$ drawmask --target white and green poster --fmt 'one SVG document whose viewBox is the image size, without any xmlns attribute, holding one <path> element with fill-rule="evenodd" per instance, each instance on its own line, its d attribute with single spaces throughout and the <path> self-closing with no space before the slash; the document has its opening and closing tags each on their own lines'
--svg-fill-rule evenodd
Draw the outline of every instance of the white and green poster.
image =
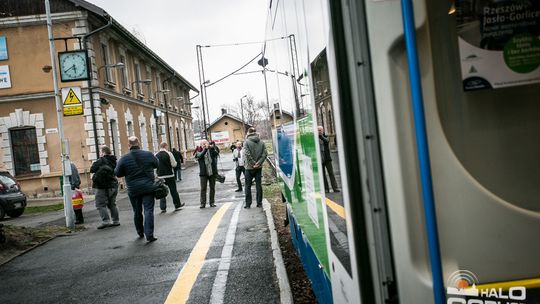
<svg viewBox="0 0 540 304">
<path fill-rule="evenodd" d="M 460 54 L 461 69 L 464 91 L 473 90 L 499 88 L 540 82 L 540 0 L 456 0 L 456 20 Z"/>
</svg>

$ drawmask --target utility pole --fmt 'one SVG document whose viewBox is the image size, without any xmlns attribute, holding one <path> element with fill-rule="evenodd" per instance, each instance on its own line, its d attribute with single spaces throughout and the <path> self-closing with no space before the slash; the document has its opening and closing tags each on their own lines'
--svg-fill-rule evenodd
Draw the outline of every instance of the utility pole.
<svg viewBox="0 0 540 304">
<path fill-rule="evenodd" d="M 197 45 L 196 47 L 198 66 L 199 74 L 200 88 L 200 92 L 203 116 L 203 121 L 204 139 L 208 139 L 207 129 L 206 114 L 206 109 L 207 105 L 205 106 L 206 93 L 206 89 L 205 84 L 203 68 L 202 63 L 202 54 L 201 45 Z"/>
<path fill-rule="evenodd" d="M 45 5 L 47 20 L 48 35 L 49 41 L 52 72 L 54 87 L 54 91 L 56 107 L 59 133 L 62 153 L 61 154 L 62 171 L 63 181 L 63 189 L 64 211 L 66 219 L 66 226 L 72 230 L 74 227 L 74 213 L 71 198 L 71 185 L 69 179 L 71 175 L 71 166 L 69 158 L 69 142 L 64 138 L 63 121 L 62 122 L 63 116 L 62 103 L 59 90 L 57 75 L 56 55 L 52 27 L 52 21 L 50 9 L 50 4 L 49 0 L 45 0 Z"/>
</svg>

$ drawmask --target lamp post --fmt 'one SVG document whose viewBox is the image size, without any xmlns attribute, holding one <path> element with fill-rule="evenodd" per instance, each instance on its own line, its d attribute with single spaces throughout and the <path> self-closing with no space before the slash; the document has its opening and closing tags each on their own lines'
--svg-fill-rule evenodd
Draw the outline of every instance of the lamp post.
<svg viewBox="0 0 540 304">
<path fill-rule="evenodd" d="M 201 94 L 202 111 L 203 117 L 204 135 L 205 139 L 208 139 L 207 129 L 207 125 L 206 116 L 207 112 L 209 112 L 206 95 L 206 86 L 209 82 L 210 84 L 210 80 L 205 80 L 201 85 L 201 89 L 204 93 L 205 94 Z M 209 114 L 208 116 L 208 121 L 209 119 Z M 206 102 L 206 106 L 205 108 L 205 104 Z"/>
<path fill-rule="evenodd" d="M 98 68 L 98 74 L 101 69 L 105 68 L 109 69 L 110 68 L 122 69 L 125 68 L 125 64 L 123 62 L 119 62 L 115 64 L 105 65 L 104 65 Z"/>
<path fill-rule="evenodd" d="M 246 128 L 244 119 L 243 106 L 243 98 L 247 98 L 247 95 L 245 95 L 240 98 L 241 113 L 242 125 L 242 132 L 243 138 L 245 138 L 245 134 Z"/>
<path fill-rule="evenodd" d="M 131 86 L 133 86 L 133 84 L 137 83 L 137 84 L 141 83 L 143 84 L 147 84 L 147 85 L 151 83 L 153 81 L 150 79 L 145 79 L 141 80 L 136 80 L 132 82 L 131 81 Z M 139 85 L 137 85 L 137 89 L 136 90 L 138 94 L 139 92 Z"/>
</svg>

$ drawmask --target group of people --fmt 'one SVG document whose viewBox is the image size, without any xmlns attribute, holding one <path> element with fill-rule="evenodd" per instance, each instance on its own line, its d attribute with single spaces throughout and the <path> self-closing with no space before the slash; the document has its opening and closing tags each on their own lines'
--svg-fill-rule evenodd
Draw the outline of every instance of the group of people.
<svg viewBox="0 0 540 304">
<path fill-rule="evenodd" d="M 118 178 L 125 178 L 128 195 L 134 214 L 134 223 L 137 234 L 141 238 L 145 237 L 148 242 L 153 242 L 158 239 L 154 236 L 154 214 L 155 198 L 154 194 L 156 178 L 163 179 L 169 190 L 174 206 L 174 211 L 180 210 L 185 204 L 181 202 L 176 186 L 176 182 L 181 180 L 181 173 L 180 169 L 183 158 L 181 153 L 174 148 L 170 153 L 168 144 L 164 142 L 160 144 L 160 151 L 155 154 L 141 149 L 139 139 L 132 135 L 128 140 L 129 151 L 118 160 L 109 147 L 103 145 L 100 149 L 100 157 L 91 165 L 92 180 L 95 191 L 95 204 L 102 221 L 97 230 L 120 225 L 119 213 L 116 201 L 119 185 Z M 262 207 L 262 167 L 267 155 L 266 147 L 254 128 L 249 128 L 244 144 L 237 142 L 233 151 L 233 160 L 236 164 L 236 179 L 238 186 L 237 192 L 242 192 L 241 174 L 245 176 L 245 203 L 244 208 L 250 208 L 252 203 L 251 187 L 254 179 L 256 187 L 256 207 Z M 215 181 L 219 179 L 218 166 L 220 151 L 214 142 L 202 140 L 200 146 L 195 149 L 194 156 L 199 165 L 200 188 L 200 209 L 205 208 L 208 202 L 210 207 L 216 207 L 215 200 Z M 80 187 L 80 177 L 74 164 L 72 163 L 72 174 L 69 179 L 74 191 Z M 76 217 L 76 225 L 84 222 L 82 209 L 74 208 Z M 159 204 L 162 213 L 167 212 L 166 198 L 161 198 Z M 208 187 L 209 196 L 207 201 Z"/>
<path fill-rule="evenodd" d="M 244 174 L 245 180 L 245 203 L 244 208 L 250 208 L 252 203 L 251 187 L 254 178 L 256 186 L 256 203 L 257 207 L 262 207 L 262 167 L 267 155 L 265 144 L 260 138 L 255 128 L 249 128 L 244 145 L 239 141 L 234 145 L 233 154 L 233 160 L 236 164 L 236 179 L 238 187 L 237 192 L 242 192 L 241 174 Z M 215 186 L 218 175 L 219 148 L 212 142 L 202 140 L 200 145 L 195 151 L 195 158 L 198 162 L 199 166 L 200 185 L 201 189 L 200 194 L 200 208 L 206 208 L 207 189 L 209 188 L 209 197 L 208 201 L 210 207 L 215 207 Z"/>
</svg>

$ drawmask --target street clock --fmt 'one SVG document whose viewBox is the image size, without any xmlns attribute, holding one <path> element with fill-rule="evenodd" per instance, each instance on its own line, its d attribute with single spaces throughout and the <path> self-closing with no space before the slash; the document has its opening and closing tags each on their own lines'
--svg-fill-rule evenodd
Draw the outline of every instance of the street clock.
<svg viewBox="0 0 540 304">
<path fill-rule="evenodd" d="M 78 50 L 76 51 L 60 52 L 58 55 L 59 59 L 59 63 L 61 79 L 62 82 L 78 81 L 85 80 L 89 80 L 88 65 L 88 59 L 86 50 Z"/>
</svg>

